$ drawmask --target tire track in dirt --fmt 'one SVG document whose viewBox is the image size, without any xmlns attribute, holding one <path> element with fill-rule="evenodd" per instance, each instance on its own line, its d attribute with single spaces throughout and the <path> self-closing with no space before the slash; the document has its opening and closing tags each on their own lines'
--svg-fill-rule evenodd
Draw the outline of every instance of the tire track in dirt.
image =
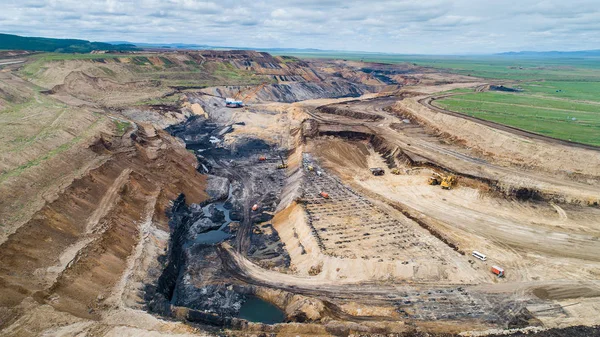
<svg viewBox="0 0 600 337">
<path fill-rule="evenodd" d="M 128 168 L 123 170 L 105 194 L 101 200 L 98 206 L 91 215 L 88 219 L 86 227 L 86 232 L 91 232 L 100 220 L 102 218 L 107 214 L 114 205 L 120 189 L 127 180 L 132 170 Z"/>
<path fill-rule="evenodd" d="M 559 216 L 560 220 L 568 220 L 568 217 L 566 212 L 559 206 L 554 203 L 550 203 L 552 207 L 556 210 Z"/>
</svg>

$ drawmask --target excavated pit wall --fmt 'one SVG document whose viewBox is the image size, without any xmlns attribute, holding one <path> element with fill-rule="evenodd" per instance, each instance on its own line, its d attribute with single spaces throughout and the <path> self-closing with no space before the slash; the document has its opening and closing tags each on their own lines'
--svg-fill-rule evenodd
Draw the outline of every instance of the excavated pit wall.
<svg viewBox="0 0 600 337">
<path fill-rule="evenodd" d="M 394 106 L 395 111 L 406 114 L 423 124 L 430 126 L 436 130 L 442 131 L 459 140 L 466 142 L 466 146 L 476 149 L 484 153 L 494 153 L 495 158 L 521 165 L 524 158 L 531 165 L 540 169 L 571 174 L 579 174 L 597 179 L 600 175 L 600 154 L 596 151 L 543 142 L 530 141 L 522 137 L 503 131 L 497 130 L 482 124 L 446 114 L 433 111 L 420 104 L 419 100 L 425 97 L 419 96 L 406 99 Z"/>
<path fill-rule="evenodd" d="M 209 178 L 207 190 L 210 198 L 200 204 L 185 205 L 185 196 L 180 195 L 168 213 L 171 235 L 167 254 L 162 257 L 163 271 L 155 285 L 147 285 L 145 298 L 150 310 L 162 315 L 209 325 L 244 330 L 249 322 L 235 317 L 247 296 L 257 295 L 261 298 L 269 298 L 268 291 L 252 285 L 247 285 L 229 277 L 223 266 L 215 244 L 197 243 L 197 235 L 215 228 L 204 229 L 200 226 L 201 232 L 197 232 L 197 224 L 205 219 L 199 212 L 217 203 L 228 209 L 232 222 L 220 229 L 229 235 L 222 240 L 236 246 L 236 234 L 249 236 L 249 257 L 270 260 L 275 256 L 284 266 L 289 264 L 289 258 L 282 246 L 276 230 L 268 223 L 280 198 L 278 180 L 285 175 L 283 170 L 275 170 L 278 161 L 272 146 L 259 139 L 243 138 L 225 147 L 221 145 L 223 136 L 231 130 L 231 126 L 214 123 L 201 116 L 194 116 L 185 123 L 171 127 L 167 130 L 185 141 L 188 147 L 197 153 L 199 170 L 217 175 Z M 245 198 L 250 198 L 261 205 L 260 210 L 246 214 Z M 308 320 L 307 316 L 296 310 L 289 310 L 286 314 L 289 320 Z M 270 153 L 272 158 L 263 163 L 256 163 L 259 154 Z M 291 302 L 280 302 L 269 300 L 281 308 L 286 308 Z M 248 223 L 251 227 L 248 232 L 242 232 L 241 227 Z M 256 232 L 259 227 L 274 232 L 264 233 Z M 245 189 L 255 184 L 261 189 Z M 265 247 L 266 251 L 256 251 L 255 247 Z M 252 168 L 258 164 L 265 168 Z M 244 169 L 245 164 L 249 169 Z"/>
<path fill-rule="evenodd" d="M 482 182 L 488 185 L 493 190 L 499 192 L 506 197 L 513 198 L 523 201 L 528 200 L 543 200 L 550 197 L 542 194 L 540 191 L 526 188 L 517 188 L 507 189 L 499 186 L 499 182 L 453 171 L 439 165 L 432 161 L 409 152 L 402 149 L 396 145 L 391 143 L 384 138 L 374 134 L 368 127 L 362 126 L 353 126 L 350 132 L 348 126 L 326 123 L 321 123 L 315 120 L 310 119 L 303 122 L 303 138 L 313 138 L 321 136 L 331 136 L 355 140 L 368 141 L 376 152 L 380 154 L 390 169 L 396 167 L 400 164 L 417 167 L 426 167 L 452 174 L 465 179 L 470 179 Z M 465 252 L 452 240 L 422 219 L 415 213 L 399 204 L 390 205 L 409 218 L 417 223 L 431 234 L 459 253 L 465 256 Z"/>
<path fill-rule="evenodd" d="M 303 122 L 304 137 L 331 136 L 346 138 L 353 140 L 367 140 L 373 147 L 383 158 L 390 169 L 396 167 L 399 163 L 403 163 L 408 166 L 421 167 L 427 167 L 460 177 L 481 182 L 489 186 L 491 191 L 494 191 L 508 198 L 513 198 L 522 201 L 532 200 L 533 201 L 548 201 L 563 202 L 564 200 L 561 196 L 545 192 L 535 188 L 518 186 L 507 185 L 499 181 L 452 170 L 439 164 L 434 160 L 409 151 L 389 142 L 383 137 L 376 135 L 370 128 L 361 125 L 351 126 L 340 124 L 324 123 L 310 119 Z"/>
<path fill-rule="evenodd" d="M 378 121 L 383 119 L 383 116 L 373 114 L 365 113 L 349 109 L 340 108 L 339 106 L 331 105 L 327 105 L 323 106 L 317 107 L 317 110 L 322 113 L 331 114 L 349 117 L 369 121 Z"/>
<path fill-rule="evenodd" d="M 268 101 L 286 103 L 291 103 L 306 100 L 322 98 L 331 98 L 358 97 L 374 90 L 375 88 L 368 86 L 347 81 L 341 80 L 337 81 L 309 82 L 291 82 L 268 84 L 261 88 L 255 87 L 260 90 L 253 93 L 252 87 L 249 87 L 242 91 L 242 97 L 248 97 L 244 100 L 251 103 Z M 224 86 L 202 89 L 203 93 L 222 98 L 237 96 L 242 88 L 238 86 Z"/>
</svg>

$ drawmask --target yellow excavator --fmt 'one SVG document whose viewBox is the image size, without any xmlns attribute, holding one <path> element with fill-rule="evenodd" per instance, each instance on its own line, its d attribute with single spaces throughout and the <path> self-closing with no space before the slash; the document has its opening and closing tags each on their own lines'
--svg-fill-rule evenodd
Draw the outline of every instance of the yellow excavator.
<svg viewBox="0 0 600 337">
<path fill-rule="evenodd" d="M 284 169 L 288 168 L 288 166 L 285 162 L 282 156 L 281 155 L 280 153 L 279 155 L 281 162 L 282 163 L 277 166 L 277 169 Z"/>
<path fill-rule="evenodd" d="M 428 179 L 428 184 L 431 185 L 439 185 L 443 188 L 441 189 L 446 189 L 448 190 L 452 188 L 456 183 L 456 176 L 452 175 L 443 175 L 436 172 L 434 172 L 432 176 Z"/>
</svg>

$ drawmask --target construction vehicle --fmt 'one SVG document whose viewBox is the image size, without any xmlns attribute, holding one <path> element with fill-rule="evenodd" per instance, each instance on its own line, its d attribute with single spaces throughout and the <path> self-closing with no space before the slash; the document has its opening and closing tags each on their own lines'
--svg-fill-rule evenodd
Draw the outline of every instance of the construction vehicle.
<svg viewBox="0 0 600 337">
<path fill-rule="evenodd" d="M 280 153 L 279 156 L 281 161 L 281 165 L 280 163 L 277 167 L 277 169 L 284 169 L 288 167 L 288 166 L 283 159 L 283 158 Z"/>
<path fill-rule="evenodd" d="M 490 271 L 499 277 L 504 277 L 505 273 L 504 274 L 504 269 L 500 267 L 496 266 L 492 266 Z"/>
<path fill-rule="evenodd" d="M 436 172 L 434 172 L 432 176 L 428 179 L 428 184 L 431 185 L 441 185 L 442 188 L 445 189 L 449 190 L 450 189 L 455 185 L 456 181 L 456 177 L 453 175 L 442 175 Z"/>
<path fill-rule="evenodd" d="M 269 83 L 270 82 L 264 82 L 259 85 L 242 99 L 242 101 L 248 100 L 249 98 L 257 93 Z"/>
<path fill-rule="evenodd" d="M 381 168 L 377 167 L 378 168 L 370 168 L 371 173 L 375 176 L 379 176 L 384 175 L 385 171 Z"/>
<path fill-rule="evenodd" d="M 242 93 L 242 89 L 239 89 L 237 93 L 235 94 L 233 98 L 226 98 L 225 102 L 225 106 L 231 108 L 240 108 L 245 107 L 244 101 L 247 101 L 251 96 L 255 94 L 263 88 L 269 83 L 267 82 L 263 82 L 263 83 L 259 85 L 249 93 L 242 98 L 241 97 Z"/>
<path fill-rule="evenodd" d="M 308 171 L 312 171 L 310 172 L 314 171 L 314 167 L 311 165 L 310 165 L 307 167 Z"/>
<path fill-rule="evenodd" d="M 442 189 L 446 189 L 448 190 L 452 188 L 455 185 L 456 181 L 456 177 L 453 175 L 449 175 L 443 178 L 441 185 Z"/>
<path fill-rule="evenodd" d="M 433 175 L 429 177 L 428 182 L 429 185 L 437 185 L 441 184 L 442 178 L 442 177 L 439 173 L 435 172 L 432 174 Z"/>
<path fill-rule="evenodd" d="M 321 191 L 319 195 L 325 199 L 329 199 L 330 198 L 329 194 L 323 191 Z"/>
<path fill-rule="evenodd" d="M 391 168 L 391 173 L 395 175 L 400 175 L 401 173 L 399 169 L 397 168 L 393 168 L 392 170 Z"/>
<path fill-rule="evenodd" d="M 477 257 L 475 258 L 479 259 L 483 261 L 486 261 L 487 259 L 486 255 L 483 254 L 477 251 L 473 251 L 472 254 L 472 256 Z"/>
<path fill-rule="evenodd" d="M 243 101 L 237 100 L 234 98 L 226 98 L 225 101 L 225 106 L 229 108 L 240 108 L 244 106 Z"/>
</svg>

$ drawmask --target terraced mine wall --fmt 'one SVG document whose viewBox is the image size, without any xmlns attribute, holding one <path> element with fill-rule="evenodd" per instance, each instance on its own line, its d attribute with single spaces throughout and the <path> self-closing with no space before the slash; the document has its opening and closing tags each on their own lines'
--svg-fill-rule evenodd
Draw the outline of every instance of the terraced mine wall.
<svg viewBox="0 0 600 337">
<path fill-rule="evenodd" d="M 396 167 L 401 163 L 414 167 L 427 167 L 458 176 L 464 179 L 468 179 L 484 183 L 489 186 L 491 191 L 495 191 L 508 198 L 514 198 L 521 201 L 540 201 L 545 200 L 562 202 L 562 198 L 551 193 L 547 193 L 535 188 L 508 185 L 504 184 L 497 180 L 490 179 L 462 172 L 457 172 L 439 164 L 434 160 L 400 147 L 391 143 L 383 137 L 377 135 L 373 130 L 366 126 L 362 125 L 352 125 L 338 124 L 310 119 L 303 122 L 303 137 L 332 136 L 355 140 L 367 140 L 382 157 L 390 169 Z M 352 111 L 352 116 L 358 119 L 360 115 Z M 340 114 L 340 110 L 336 109 L 334 114 Z M 361 118 L 370 118 L 368 115 Z"/>
<path fill-rule="evenodd" d="M 133 255 L 140 240 L 139 233 L 144 232 L 148 222 L 155 221 L 152 226 L 160 227 L 165 216 L 162 211 L 178 193 L 185 192 L 191 201 L 200 202 L 205 199 L 204 189 L 205 179 L 195 169 L 195 159 L 172 136 L 146 125 L 128 133 L 123 137 L 104 135 L 90 145 L 90 150 L 106 159 L 100 165 L 71 182 L 53 201 L 49 202 L 36 213 L 34 217 L 3 242 L 0 251 L 3 263 L 0 271 L 2 298 L 0 306 L 16 306 L 28 296 L 35 294 L 40 302 L 83 318 L 99 318 L 98 310 L 103 307 L 127 266 L 127 262 Z M 5 317 L 17 317 L 23 312 L 7 310 Z"/>
<path fill-rule="evenodd" d="M 241 92 L 243 96 L 247 96 L 245 102 L 255 102 L 272 101 L 286 103 L 291 103 L 310 99 L 329 98 L 358 97 L 374 90 L 374 87 L 364 85 L 342 80 L 314 82 L 309 82 L 301 79 L 297 82 L 271 83 L 261 87 L 259 86 L 227 86 L 208 88 L 201 91 L 211 95 L 222 97 L 233 97 Z M 255 88 L 260 89 L 253 93 Z"/>
<path fill-rule="evenodd" d="M 182 194 L 175 200 L 171 209 L 168 214 L 169 218 L 170 236 L 168 251 L 164 260 L 166 260 L 164 269 L 157 282 L 157 286 L 153 289 L 146 289 L 146 295 L 150 310 L 165 315 L 172 315 L 170 304 L 173 297 L 175 290 L 182 268 L 185 263 L 183 249 L 187 240 L 187 236 L 191 225 L 189 216 L 186 213 L 187 207 L 185 203 L 185 196 Z"/>
<path fill-rule="evenodd" d="M 383 117 L 374 114 L 370 114 L 348 109 L 344 109 L 337 106 L 325 105 L 327 106 L 322 106 L 317 108 L 317 110 L 323 113 L 344 116 L 370 121 L 375 121 L 382 120 Z"/>
</svg>

